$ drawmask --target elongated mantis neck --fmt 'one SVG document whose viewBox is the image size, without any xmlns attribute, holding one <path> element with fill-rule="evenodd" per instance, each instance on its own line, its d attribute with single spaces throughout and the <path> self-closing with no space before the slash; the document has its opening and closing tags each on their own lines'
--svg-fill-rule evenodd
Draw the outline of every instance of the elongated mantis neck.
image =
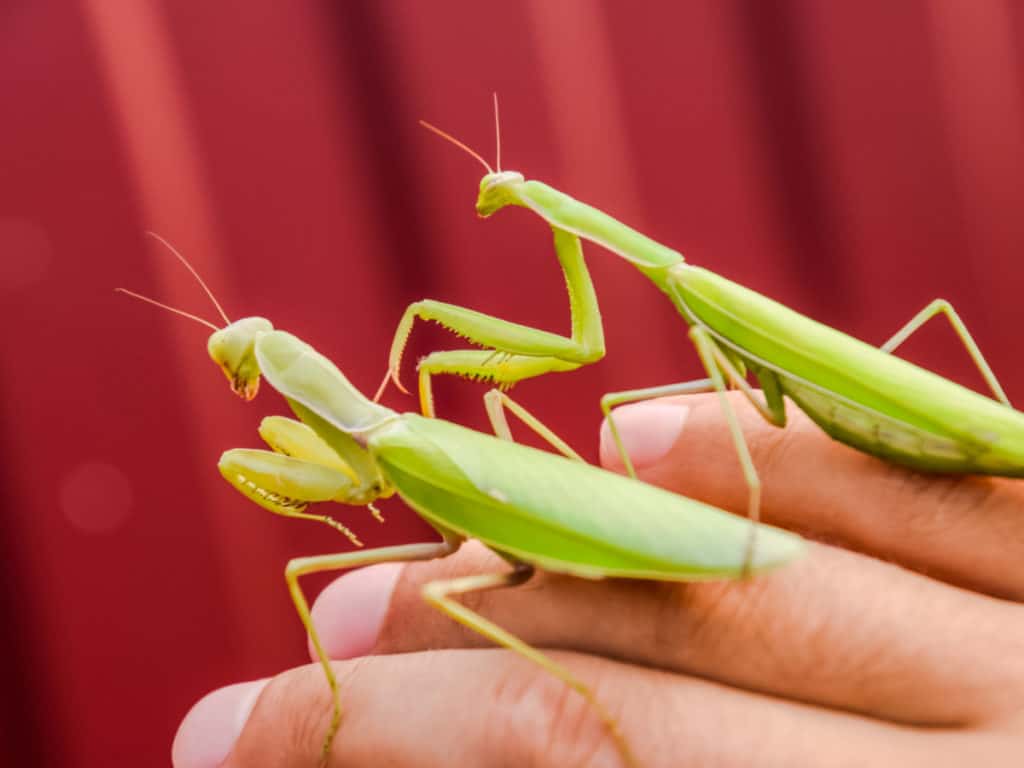
<svg viewBox="0 0 1024 768">
<path fill-rule="evenodd" d="M 564 230 L 608 249 L 631 263 L 660 285 L 664 280 L 664 276 L 670 268 L 685 261 L 682 254 L 659 243 L 622 223 L 600 210 L 577 200 L 539 181 L 524 180 L 520 174 L 507 171 L 500 176 L 510 177 L 506 182 L 495 173 L 489 186 L 482 185 L 477 208 L 482 215 L 488 215 L 504 205 L 513 204 L 528 208 L 549 223 L 552 227 Z"/>
<path fill-rule="evenodd" d="M 336 366 L 307 343 L 284 331 L 271 331 L 260 336 L 256 345 L 256 356 L 261 372 L 271 386 L 288 399 L 300 404 L 328 422 L 335 428 L 353 437 L 357 442 L 364 443 L 368 433 L 397 417 L 394 411 L 371 401 L 350 383 Z"/>
</svg>

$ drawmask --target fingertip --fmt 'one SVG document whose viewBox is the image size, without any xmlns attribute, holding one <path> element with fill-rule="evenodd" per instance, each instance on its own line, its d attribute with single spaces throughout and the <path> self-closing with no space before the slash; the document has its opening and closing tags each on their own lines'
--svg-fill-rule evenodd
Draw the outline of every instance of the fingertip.
<svg viewBox="0 0 1024 768">
<path fill-rule="evenodd" d="M 673 400 L 656 400 L 621 406 L 614 411 L 614 420 L 624 448 L 636 469 L 648 468 L 656 464 L 669 453 L 681 434 L 690 411 L 689 406 Z M 609 468 L 622 468 L 623 464 L 607 419 L 601 424 L 599 454 L 602 465 Z"/>
<path fill-rule="evenodd" d="M 211 692 L 197 702 L 184 717 L 175 736 L 172 746 L 172 763 L 175 768 L 217 768 L 224 762 L 234 746 L 260 694 L 268 682 L 270 678 L 231 685 Z"/>
<path fill-rule="evenodd" d="M 615 445 L 613 436 L 607 418 L 601 422 L 599 437 L 599 459 L 602 466 L 609 469 L 615 469 L 617 470 L 622 468 L 622 462 Z"/>
<path fill-rule="evenodd" d="M 393 592 L 404 567 L 404 563 L 382 563 L 346 573 L 326 587 L 317 598 L 311 610 L 312 620 L 328 657 L 332 659 L 348 659 L 369 654 L 375 646 L 386 616 Z M 311 659 L 318 660 L 311 641 L 309 647 Z"/>
</svg>

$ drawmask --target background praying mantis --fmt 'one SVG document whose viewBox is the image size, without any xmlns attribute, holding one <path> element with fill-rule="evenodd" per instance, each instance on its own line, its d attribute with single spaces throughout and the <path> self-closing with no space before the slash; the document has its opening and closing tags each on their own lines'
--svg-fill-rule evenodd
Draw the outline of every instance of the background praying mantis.
<svg viewBox="0 0 1024 768">
<path fill-rule="evenodd" d="M 475 211 L 484 218 L 509 205 L 528 208 L 553 229 L 556 252 L 568 282 L 573 334 L 566 338 L 437 302 L 417 302 L 407 309 L 396 333 L 382 390 L 390 377 L 398 386 L 401 358 L 415 317 L 440 323 L 486 350 L 432 353 L 420 362 L 420 397 L 423 413 L 433 413 L 429 376 L 444 373 L 491 381 L 505 389 L 522 379 L 591 362 L 605 350 L 587 338 L 600 338 L 591 327 L 601 322 L 582 256 L 581 238 L 600 245 L 631 263 L 668 297 L 689 328 L 689 333 L 708 378 L 605 395 L 600 402 L 627 473 L 636 476 L 615 424 L 611 408 L 630 401 L 715 390 L 724 411 L 749 492 L 748 516 L 759 520 L 761 484 L 726 389 L 736 387 L 766 421 L 781 428 L 786 425 L 785 395 L 833 438 L 867 453 L 924 471 L 1024 476 L 1024 414 L 1014 410 L 962 320 L 947 301 L 935 299 L 878 349 L 706 270 L 686 263 L 681 254 L 649 238 L 600 211 L 538 181 L 527 181 L 520 172 L 501 170 L 499 129 L 496 171 L 473 149 L 426 122 L 422 125 L 463 149 L 485 167 Z M 890 354 L 937 313 L 945 315 L 997 400 L 991 399 Z M 747 382 L 748 372 L 760 383 L 760 396 Z"/>
<path fill-rule="evenodd" d="M 276 329 L 265 317 L 249 317 L 231 322 L 198 274 L 174 248 L 154 234 L 191 271 L 225 320 L 224 328 L 130 291 L 118 290 L 212 327 L 207 349 L 238 395 L 249 402 L 257 395 L 261 376 L 286 399 L 299 421 L 278 417 L 264 419 L 259 432 L 274 451 L 239 449 L 225 451 L 218 465 L 223 477 L 250 500 L 278 515 L 321 522 L 344 534 L 356 548 L 363 545 L 345 525 L 329 516 L 307 513 L 310 503 L 331 501 L 360 507 L 397 493 L 440 534 L 442 540 L 292 559 L 285 570 L 289 592 L 329 682 L 335 708 L 320 757 L 325 763 L 342 718 L 338 684 L 316 630 L 299 579 L 309 574 L 379 563 L 433 559 L 454 553 L 466 538 L 477 538 L 513 565 L 511 571 L 427 583 L 423 599 L 459 623 L 536 664 L 576 690 L 601 719 L 627 766 L 639 765 L 614 718 L 570 670 L 453 599 L 452 595 L 523 584 L 536 568 L 591 579 L 610 577 L 675 581 L 732 579 L 782 566 L 804 552 L 801 537 L 781 529 L 755 524 L 760 546 L 750 555 L 751 524 L 722 510 L 590 466 L 573 455 L 553 455 L 440 420 L 394 411 L 364 397 L 327 358 L 293 335 Z M 560 441 L 528 414 L 518 410 L 535 430 L 561 450 Z M 504 418 L 491 420 L 498 432 Z"/>
</svg>

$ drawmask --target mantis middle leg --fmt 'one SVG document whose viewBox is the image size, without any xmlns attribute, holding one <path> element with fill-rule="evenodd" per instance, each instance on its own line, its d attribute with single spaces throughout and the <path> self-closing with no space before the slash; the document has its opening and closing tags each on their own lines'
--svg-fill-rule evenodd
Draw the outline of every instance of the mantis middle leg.
<svg viewBox="0 0 1024 768">
<path fill-rule="evenodd" d="M 621 460 L 629 476 L 636 480 L 635 469 L 623 443 L 614 418 L 613 409 L 622 404 L 670 396 L 708 392 L 717 389 L 713 377 L 697 380 L 640 389 L 608 393 L 601 398 L 601 408 L 607 422 Z M 783 427 L 786 422 L 785 408 L 775 377 L 767 372 L 759 375 L 764 394 L 763 403 L 727 357 L 714 345 L 717 354 L 716 359 L 720 359 L 722 367 L 726 372 L 730 384 L 737 387 L 765 420 L 776 426 Z"/>
<path fill-rule="evenodd" d="M 410 305 L 401 319 L 391 347 L 388 371 L 375 397 L 379 399 L 389 379 L 402 389 L 399 377 L 402 356 L 416 318 L 436 322 L 489 351 L 534 358 L 533 366 L 510 369 L 501 383 L 510 385 L 527 376 L 559 370 L 569 370 L 601 359 L 605 352 L 603 330 L 595 291 L 584 261 L 580 239 L 574 234 L 553 226 L 554 247 L 565 278 L 570 302 L 571 335 L 566 337 L 449 304 L 427 300 Z M 463 359 L 458 355 L 474 353 L 443 352 L 430 355 L 421 362 L 420 368 L 432 372 L 485 377 L 493 356 L 486 353 Z"/>
<path fill-rule="evenodd" d="M 571 671 L 499 626 L 448 596 L 484 590 L 517 586 L 527 581 L 534 572 L 533 566 L 523 563 L 517 563 L 512 571 L 500 574 L 486 574 L 426 583 L 423 588 L 423 596 L 425 600 L 457 622 L 497 644 L 516 653 L 537 665 L 578 692 L 600 718 L 627 765 L 636 767 L 636 762 L 627 743 L 614 718 L 600 703 L 588 686 L 573 675 Z"/>
<path fill-rule="evenodd" d="M 499 390 L 494 389 L 487 392 L 484 396 L 485 407 L 494 432 L 499 438 L 515 443 L 505 415 L 506 410 L 510 411 L 532 430 L 560 453 L 568 458 L 582 462 L 583 458 L 563 440 L 535 416 L 524 407 Z"/>
<path fill-rule="evenodd" d="M 1004 391 L 967 328 L 951 304 L 942 298 L 934 300 L 918 313 L 901 329 L 879 348 L 884 352 L 891 353 L 930 319 L 940 313 L 945 315 L 996 399 L 1008 406 L 1012 406 Z"/>
</svg>

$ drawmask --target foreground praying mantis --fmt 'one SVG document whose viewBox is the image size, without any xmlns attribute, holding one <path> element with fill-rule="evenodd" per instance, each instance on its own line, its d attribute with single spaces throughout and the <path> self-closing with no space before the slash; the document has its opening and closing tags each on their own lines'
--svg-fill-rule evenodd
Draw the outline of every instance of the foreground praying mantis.
<svg viewBox="0 0 1024 768">
<path fill-rule="evenodd" d="M 480 183 L 476 212 L 485 219 L 508 204 L 528 208 L 552 226 L 559 261 L 572 264 L 577 285 L 589 285 L 581 250 L 581 238 L 600 245 L 633 264 L 667 295 L 689 327 L 689 335 L 709 378 L 604 395 L 601 405 L 625 468 L 635 478 L 634 469 L 616 428 L 611 409 L 619 404 L 648 398 L 713 390 L 718 393 L 749 490 L 748 517 L 759 520 L 760 482 L 730 400 L 725 395 L 728 383 L 737 387 L 769 424 L 786 426 L 785 394 L 832 438 L 873 455 L 924 471 L 1024 476 L 1024 414 L 1014 410 L 969 333 L 950 303 L 936 299 L 878 349 L 811 319 L 705 269 L 687 264 L 681 255 L 595 209 L 538 181 L 527 181 L 521 173 L 500 170 L 500 141 L 497 171 L 466 145 L 424 121 L 424 126 L 473 155 L 487 170 Z M 400 361 L 414 318 L 437 321 L 487 350 L 433 353 L 419 362 L 422 410 L 431 414 L 429 375 L 447 373 L 488 380 L 506 388 L 524 378 L 578 363 L 590 349 L 576 329 L 600 324 L 595 302 L 579 302 L 572 281 L 568 282 L 573 315 L 573 335 L 570 339 L 436 302 L 417 302 L 409 307 L 394 337 L 387 376 L 399 386 Z M 995 401 L 890 354 L 932 316 L 944 313 L 999 402 Z M 763 401 L 745 380 L 748 371 L 758 380 L 763 394 Z"/>
<path fill-rule="evenodd" d="M 803 542 L 798 535 L 768 526 L 759 526 L 759 547 L 751 564 L 746 560 L 749 522 L 718 509 L 573 460 L 412 413 L 399 414 L 364 397 L 327 358 L 293 335 L 273 328 L 269 319 L 250 317 L 231 322 L 196 274 L 226 321 L 223 328 L 188 314 L 214 330 L 208 341 L 208 353 L 226 375 L 234 391 L 248 401 L 255 397 L 261 375 L 283 396 L 300 421 L 277 417 L 265 419 L 259 432 L 276 452 L 235 448 L 224 453 L 218 465 L 222 475 L 242 494 L 273 513 L 321 521 L 356 539 L 334 518 L 306 513 L 309 503 L 327 501 L 361 506 L 396 493 L 440 534 L 442 542 L 419 543 L 293 559 L 285 569 L 289 591 L 327 677 L 335 706 L 321 757 L 325 761 L 342 717 L 336 677 L 315 629 L 299 578 L 307 574 L 384 562 L 427 560 L 452 554 L 466 538 L 477 538 L 511 564 L 510 571 L 427 583 L 423 589 L 423 599 L 462 625 L 534 662 L 581 694 L 602 720 L 626 764 L 637 765 L 613 718 L 572 672 L 449 596 L 523 584 L 536 568 L 591 579 L 610 577 L 679 581 L 728 579 L 781 566 L 803 553 Z M 538 422 L 530 424 L 545 437 L 549 432 Z M 186 314 L 126 290 L 134 297 Z"/>
</svg>

